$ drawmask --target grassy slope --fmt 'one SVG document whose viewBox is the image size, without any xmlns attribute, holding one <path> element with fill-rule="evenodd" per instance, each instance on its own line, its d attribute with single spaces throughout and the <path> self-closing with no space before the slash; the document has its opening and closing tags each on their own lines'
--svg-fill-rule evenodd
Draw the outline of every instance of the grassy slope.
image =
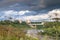
<svg viewBox="0 0 60 40">
<path fill-rule="evenodd" d="M 26 34 L 26 29 L 30 29 L 30 26 L 28 25 L 24 22 L 20 24 L 19 22 L 15 22 L 5 21 L 4 22 L 0 22 L 0 40 L 21 40 L 19 39 L 23 40 L 21 39 L 25 40 L 36 40 L 33 38 L 27 37 Z M 20 29 L 21 28 L 23 29 Z M 25 38 L 26 38 L 27 39 L 25 39 Z"/>
</svg>

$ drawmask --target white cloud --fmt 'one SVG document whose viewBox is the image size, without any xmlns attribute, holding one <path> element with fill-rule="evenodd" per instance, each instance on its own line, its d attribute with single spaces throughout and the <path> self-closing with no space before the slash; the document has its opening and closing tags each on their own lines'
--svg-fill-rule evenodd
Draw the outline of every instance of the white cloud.
<svg viewBox="0 0 60 40">
<path fill-rule="evenodd" d="M 48 14 L 43 14 L 39 16 L 43 19 L 48 19 L 49 15 L 48 17 Z"/>
<path fill-rule="evenodd" d="M 1 16 L 0 18 L 4 18 L 4 16 Z"/>
<path fill-rule="evenodd" d="M 32 13 L 34 12 L 27 10 L 23 11 L 19 11 L 10 10 L 2 12 L 6 15 L 3 16 L 10 16 L 14 17 L 16 15 L 20 15 L 20 16 L 25 14 L 28 13 Z M 20 19 L 28 20 L 26 19 L 32 20 L 36 20 L 47 19 L 48 17 L 48 15 L 46 14 L 40 14 L 42 15 L 38 14 L 40 15 L 35 15 L 35 16 L 31 14 L 33 16 L 25 16 L 27 15 L 20 17 Z M 18 18 L 16 17 L 15 19 L 19 19 L 19 17 Z"/>
<path fill-rule="evenodd" d="M 19 11 L 9 10 L 8 11 L 4 11 L 3 13 L 8 16 L 11 15 L 23 15 L 27 13 L 28 13 L 32 12 L 27 10 L 23 11 Z"/>
<path fill-rule="evenodd" d="M 54 14 L 55 13 L 59 14 L 58 15 L 57 17 L 60 18 L 60 9 L 55 9 L 53 10 L 48 12 L 48 14 L 44 14 L 32 16 L 27 16 L 23 17 L 26 21 L 27 19 L 32 20 L 38 20 L 49 19 L 49 15 L 53 16 L 52 17 L 52 18 L 56 17 Z"/>
<path fill-rule="evenodd" d="M 25 11 L 20 11 L 18 12 L 20 16 L 21 15 L 25 15 L 23 14 L 31 12 L 27 10 Z"/>
<path fill-rule="evenodd" d="M 59 18 L 60 16 L 60 9 L 54 9 L 56 10 L 49 11 L 48 14 L 44 14 L 32 15 L 33 16 L 29 15 L 31 16 L 25 16 L 27 15 L 20 17 L 17 18 L 16 16 L 16 19 L 20 19 L 25 20 L 29 19 L 30 20 L 39 20 L 48 19 L 50 14 L 51 15 L 53 16 L 51 17 L 55 17 L 54 13 L 57 13 Z M 28 13 L 33 12 L 28 10 L 23 11 L 19 11 L 10 10 L 2 12 L 7 16 L 11 16 L 11 14 L 13 18 L 15 15 L 20 15 L 20 16 L 25 14 Z"/>
<path fill-rule="evenodd" d="M 32 20 L 38 20 L 47 19 L 48 17 L 48 15 L 46 14 L 41 14 L 41 15 L 29 16 L 22 17 L 25 19 L 23 20 L 29 20 L 27 19 Z"/>
<path fill-rule="evenodd" d="M 55 12 L 56 13 L 59 15 L 57 16 L 59 19 L 60 17 L 60 9 L 55 9 L 53 10 L 48 12 L 48 15 L 53 16 L 51 18 L 57 17 L 55 16 Z"/>
<path fill-rule="evenodd" d="M 8 10 L 10 11 L 4 11 L 4 14 L 7 16 L 15 15 L 19 12 L 12 10 Z"/>
</svg>

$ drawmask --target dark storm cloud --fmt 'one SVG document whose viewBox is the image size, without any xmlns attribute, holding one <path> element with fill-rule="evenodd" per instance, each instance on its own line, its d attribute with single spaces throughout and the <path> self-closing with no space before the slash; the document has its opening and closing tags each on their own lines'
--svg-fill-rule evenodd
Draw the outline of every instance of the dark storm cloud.
<svg viewBox="0 0 60 40">
<path fill-rule="evenodd" d="M 8 6 L 18 2 L 22 2 L 24 0 L 1 0 L 0 3 L 0 7 Z"/>
<path fill-rule="evenodd" d="M 12 5 L 16 3 L 25 4 L 23 5 L 28 6 L 27 9 L 29 6 L 29 10 L 36 10 L 48 7 L 54 5 L 60 4 L 60 0 L 0 0 L 0 7 L 6 7 Z M 19 7 L 21 7 L 20 5 Z"/>
</svg>

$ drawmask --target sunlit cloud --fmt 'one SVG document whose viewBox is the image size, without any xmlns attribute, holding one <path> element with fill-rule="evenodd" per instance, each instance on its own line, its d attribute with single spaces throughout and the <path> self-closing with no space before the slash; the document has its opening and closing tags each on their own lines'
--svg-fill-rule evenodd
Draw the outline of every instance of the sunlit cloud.
<svg viewBox="0 0 60 40">
<path fill-rule="evenodd" d="M 26 20 L 28 19 L 31 20 L 41 20 L 49 18 L 48 17 L 48 15 L 46 14 L 41 14 L 41 15 L 29 16 L 22 17 Z"/>
<path fill-rule="evenodd" d="M 31 11 L 25 10 L 27 11 L 19 11 L 18 13 L 19 15 L 23 15 L 30 12 Z"/>
<path fill-rule="evenodd" d="M 60 9 L 55 9 L 53 10 L 48 12 L 48 16 L 49 14 L 52 18 L 56 17 L 55 15 L 56 12 L 58 15 L 57 17 L 59 18 L 60 18 Z"/>
<path fill-rule="evenodd" d="M 60 9 L 54 9 L 54 10 L 47 12 L 49 13 L 43 14 L 32 15 L 33 13 L 37 13 L 36 12 L 27 10 L 19 11 L 10 10 L 6 11 L 3 11 L 4 15 L 1 17 L 0 18 L 4 18 L 4 16 L 10 17 L 14 18 L 18 20 L 18 19 L 25 20 L 42 20 L 47 19 L 48 20 L 50 15 L 53 17 L 51 18 L 55 17 L 54 13 L 57 13 L 58 14 L 57 18 L 58 16 L 60 19 Z M 29 14 L 29 16 L 28 16 L 25 14 Z M 30 16 L 30 14 L 31 14 L 31 15 Z"/>
</svg>

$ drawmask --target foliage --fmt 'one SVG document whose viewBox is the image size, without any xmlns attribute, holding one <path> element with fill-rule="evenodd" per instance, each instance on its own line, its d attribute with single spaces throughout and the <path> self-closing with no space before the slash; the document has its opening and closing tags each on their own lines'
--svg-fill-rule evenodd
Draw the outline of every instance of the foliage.
<svg viewBox="0 0 60 40">
<path fill-rule="evenodd" d="M 44 29 L 44 33 L 51 36 L 56 36 L 56 31 L 59 37 L 60 33 L 60 22 L 47 22 L 43 25 L 45 26 Z"/>
<path fill-rule="evenodd" d="M 30 26 L 28 25 L 24 22 L 23 22 L 20 24 L 18 20 L 13 21 L 7 20 L 3 20 L 5 21 L 0 21 L 0 25 L 11 25 L 13 27 L 24 28 L 28 28 L 29 30 Z"/>
</svg>

